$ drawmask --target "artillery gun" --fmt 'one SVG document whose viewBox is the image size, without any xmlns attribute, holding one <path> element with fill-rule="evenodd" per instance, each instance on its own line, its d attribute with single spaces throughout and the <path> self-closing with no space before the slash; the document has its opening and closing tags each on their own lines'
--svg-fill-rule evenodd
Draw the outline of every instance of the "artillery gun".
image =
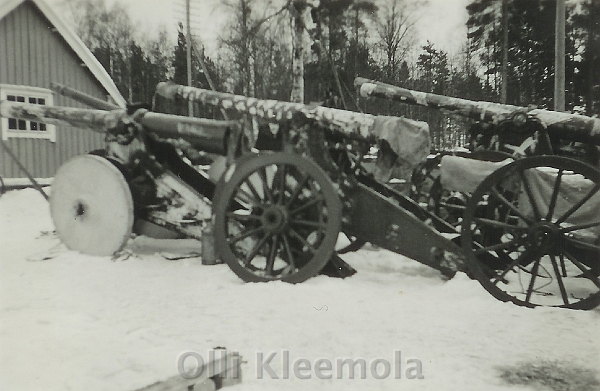
<svg viewBox="0 0 600 391">
<path fill-rule="evenodd" d="M 577 309 L 590 309 L 600 304 L 600 248 L 598 243 L 600 218 L 590 211 L 599 210 L 600 171 L 581 162 L 563 157 L 534 157 L 514 161 L 491 173 L 476 188 L 464 214 L 461 228 L 451 225 L 390 186 L 362 166 L 366 147 L 373 138 L 386 140 L 394 154 L 408 162 L 423 162 L 429 151 L 427 124 L 402 118 L 381 117 L 320 107 L 246 97 L 163 83 L 157 87 L 155 106 L 162 98 L 185 107 L 191 101 L 262 118 L 278 125 L 282 144 L 274 150 L 250 150 L 243 136 L 251 131 L 240 121 L 218 121 L 158 113 L 135 107 L 108 111 L 33 106 L 0 101 L 0 115 L 51 123 L 63 121 L 106 133 L 106 149 L 98 155 L 77 157 L 60 168 L 52 187 L 51 208 L 59 236 L 70 248 L 89 253 L 113 252 L 122 247 L 135 219 L 144 219 L 194 238 L 202 238 L 202 224 L 213 218 L 217 253 L 243 281 L 272 281 L 301 282 L 329 267 L 351 269 L 337 255 L 336 243 L 340 233 L 406 256 L 436 269 L 448 277 L 459 271 L 466 272 L 498 299 L 525 306 L 552 305 Z M 205 152 L 223 155 L 227 165 L 212 177 L 194 167 L 186 157 Z"/>
<path fill-rule="evenodd" d="M 466 197 L 450 184 L 451 189 L 443 189 L 444 178 L 439 173 L 446 173 L 448 169 L 440 171 L 441 160 L 446 159 L 446 168 L 454 163 L 461 164 L 461 159 L 445 158 L 446 155 L 498 163 L 508 158 L 536 155 L 555 155 L 573 157 L 598 167 L 600 163 L 600 119 L 574 114 L 546 110 L 533 107 L 522 107 L 488 102 L 474 101 L 412 90 L 380 82 L 358 77 L 354 83 L 363 97 L 373 97 L 440 110 L 445 113 L 458 115 L 477 121 L 469 128 L 469 152 L 441 152 L 430 156 L 427 162 L 420 166 L 413 175 L 412 198 L 428 204 L 429 209 L 455 223 L 463 214 Z M 472 171 L 480 170 L 488 174 L 495 166 L 482 163 Z M 452 167 L 448 170 L 455 171 L 460 168 Z"/>
<path fill-rule="evenodd" d="M 375 97 L 404 103 L 432 108 L 466 117 L 477 121 L 470 130 L 469 152 L 443 152 L 432 156 L 414 172 L 411 197 L 425 208 L 448 223 L 459 228 L 462 234 L 457 240 L 463 242 L 463 249 L 478 229 L 479 243 L 495 242 L 498 247 L 509 246 L 499 242 L 500 233 L 473 223 L 493 216 L 497 221 L 503 214 L 503 208 L 514 209 L 515 205 L 525 205 L 526 201 L 514 194 L 515 188 L 527 194 L 530 203 L 529 210 L 536 209 L 535 218 L 541 221 L 535 224 L 530 220 L 524 225 L 545 226 L 542 236 L 547 237 L 564 221 L 564 216 L 553 219 L 558 199 L 563 199 L 565 215 L 569 215 L 584 203 L 598 197 L 598 186 L 584 185 L 578 172 L 597 172 L 600 140 L 600 119 L 580 115 L 485 102 L 478 102 L 416 91 L 362 78 L 355 78 L 355 84 L 363 97 Z M 563 263 L 566 251 L 570 259 L 581 253 L 570 247 L 559 250 L 546 242 L 542 249 L 554 264 Z M 500 254 L 496 253 L 493 260 L 488 253 L 480 254 L 477 261 L 492 274 L 491 269 L 496 269 Z M 600 209 L 596 207 L 588 210 L 594 223 L 589 223 L 589 228 L 600 221 Z M 587 256 L 598 257 L 600 239 L 591 239 L 596 249 Z M 489 201 L 495 199 L 506 205 L 500 207 Z M 492 285 L 497 286 L 502 277 L 492 279 Z M 505 197 L 498 190 L 503 188 L 511 196 Z M 567 186 L 565 181 L 569 182 L 569 190 L 558 190 L 562 186 Z M 574 163 L 566 156 L 578 158 L 579 162 Z M 597 264 L 591 271 L 598 275 Z M 579 166 L 577 170 L 570 170 L 573 165 Z M 543 181 L 539 175 L 549 175 Z M 563 276 L 566 270 L 561 266 Z M 537 269 L 530 273 L 536 275 Z M 590 163 L 593 167 L 581 162 Z"/>
<path fill-rule="evenodd" d="M 441 110 L 446 113 L 455 114 L 478 121 L 470 130 L 470 149 L 498 150 L 512 153 L 516 151 L 529 149 L 528 154 L 552 154 L 581 158 L 597 166 L 600 155 L 596 147 L 600 145 L 600 119 L 574 114 L 546 110 L 533 107 L 522 107 L 488 102 L 474 101 L 411 90 L 359 77 L 354 82 L 363 97 L 374 97 Z M 526 140 L 534 138 L 533 142 L 522 145 Z M 573 142 L 578 144 L 574 149 Z"/>
</svg>

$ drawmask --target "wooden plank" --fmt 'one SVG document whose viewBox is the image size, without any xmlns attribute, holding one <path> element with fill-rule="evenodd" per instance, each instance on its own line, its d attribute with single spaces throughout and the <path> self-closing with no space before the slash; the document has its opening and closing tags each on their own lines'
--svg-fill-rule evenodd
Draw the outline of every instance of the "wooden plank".
<svg viewBox="0 0 600 391">
<path fill-rule="evenodd" d="M 42 81 L 45 85 L 49 85 L 51 77 L 50 61 L 49 57 L 50 50 L 49 45 L 51 32 L 50 28 L 46 28 L 42 30 L 40 42 L 40 54 L 42 71 L 41 74 L 43 77 Z"/>
<path fill-rule="evenodd" d="M 69 139 L 71 136 L 71 131 L 70 126 L 62 126 L 62 135 L 60 143 L 57 143 L 58 151 L 57 158 L 55 163 L 57 168 L 65 162 L 67 161 L 70 156 L 70 150 Z"/>
<path fill-rule="evenodd" d="M 73 76 L 71 71 L 68 66 L 68 61 L 70 58 L 70 53 L 66 52 L 63 42 L 57 42 L 57 49 L 62 55 L 57 59 L 58 71 L 58 79 L 67 84 L 72 83 Z M 77 154 L 74 145 L 76 142 L 76 130 L 71 126 L 65 126 L 66 132 L 64 132 L 65 136 L 62 140 L 62 145 L 64 147 L 64 153 L 59 162 L 59 167 Z M 78 107 L 77 105 L 71 104 L 71 106 Z"/>
<path fill-rule="evenodd" d="M 32 11 L 30 6 L 22 7 L 21 24 L 20 30 L 21 36 L 20 36 L 22 48 L 22 59 L 20 64 L 20 68 L 23 73 L 23 80 L 22 84 L 31 86 L 35 86 L 34 75 L 34 69 L 31 57 L 31 48 L 34 37 L 31 30 L 30 19 Z"/>
<path fill-rule="evenodd" d="M 52 143 L 45 139 L 43 143 L 39 143 L 39 151 L 37 155 L 36 155 L 40 165 L 41 169 L 40 175 L 45 178 L 51 177 L 52 176 L 49 171 L 48 162 L 48 155 L 49 149 Z"/>
<path fill-rule="evenodd" d="M 9 62 L 12 56 L 9 52 L 9 32 L 7 27 L 7 23 L 4 18 L 4 20 L 0 20 L 0 36 L 4 37 L 4 39 L 0 39 L 0 83 L 7 83 L 9 79 L 8 73 L 10 65 Z"/>
<path fill-rule="evenodd" d="M 47 165 L 48 169 L 48 177 L 53 177 L 58 169 L 56 162 L 56 157 L 58 153 L 59 134 L 58 126 L 57 129 L 57 141 L 54 143 L 48 143 Z"/>
<path fill-rule="evenodd" d="M 11 159 L 9 155 L 5 153 L 4 148 L 0 148 L 0 177 L 4 178 L 5 179 L 11 177 L 12 177 L 11 172 L 11 166 L 12 164 Z"/>
<path fill-rule="evenodd" d="M 236 352 L 228 352 L 218 359 L 209 362 L 204 365 L 201 375 L 192 379 L 187 379 L 179 374 L 177 375 L 136 390 L 137 391 L 185 391 L 189 390 L 200 391 L 210 391 L 217 390 L 225 386 L 229 386 L 240 383 L 242 378 L 241 367 L 241 356 Z"/>
<path fill-rule="evenodd" d="M 5 37 L 8 49 L 8 55 L 6 60 L 8 77 L 7 82 L 14 83 L 14 80 L 16 80 L 17 66 L 17 57 L 18 49 L 16 40 L 17 28 L 15 25 L 15 17 L 13 13 L 11 13 L 4 18 L 5 26 Z"/>
<path fill-rule="evenodd" d="M 40 17 L 36 14 L 32 14 L 32 23 L 34 26 L 33 46 L 32 55 L 34 63 L 33 68 L 35 69 L 36 81 L 36 86 L 44 88 L 48 88 L 49 83 L 44 76 L 44 50 L 42 46 L 43 36 L 46 32 L 47 28 L 46 25 Z"/>
<path fill-rule="evenodd" d="M 28 55 L 27 22 L 26 7 L 18 7 L 16 10 L 18 17 L 18 27 L 17 42 L 19 46 L 19 54 L 16 58 L 18 62 L 17 71 L 17 84 L 24 85 L 29 85 L 29 76 L 30 71 L 28 66 L 29 62 Z"/>
<path fill-rule="evenodd" d="M 9 153 L 5 153 L 5 160 L 8 161 L 8 167 L 9 177 L 13 178 L 16 177 L 20 177 L 24 175 L 18 167 L 17 163 L 14 160 Z M 18 147 L 18 139 L 9 139 L 5 142 L 7 146 L 8 145 L 11 151 L 17 151 Z"/>
<path fill-rule="evenodd" d="M 38 140 L 28 138 L 24 139 L 25 143 L 26 152 L 25 161 L 25 165 L 27 169 L 32 176 L 40 176 L 39 172 L 39 168 L 37 165 L 37 157 L 34 152 L 34 143 Z"/>
<path fill-rule="evenodd" d="M 40 157 L 42 145 L 47 141 L 43 139 L 31 139 L 31 151 L 33 163 L 33 168 L 32 166 L 31 174 L 35 177 L 44 177 L 43 172 L 43 168 L 44 164 Z"/>
</svg>

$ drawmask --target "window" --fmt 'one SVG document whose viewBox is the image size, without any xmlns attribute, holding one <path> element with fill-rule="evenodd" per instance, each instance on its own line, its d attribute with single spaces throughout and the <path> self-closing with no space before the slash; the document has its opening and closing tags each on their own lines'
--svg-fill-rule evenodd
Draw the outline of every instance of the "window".
<svg viewBox="0 0 600 391">
<path fill-rule="evenodd" d="M 38 122 L 12 118 L 1 118 L 0 126 L 2 133 L 2 140 L 6 140 L 9 138 L 37 138 L 48 139 L 52 142 L 56 141 L 55 132 L 55 126 Z M 26 86 L 0 84 L 0 99 L 18 103 L 23 103 L 43 105 L 53 105 L 53 96 L 50 90 L 41 88 Z"/>
</svg>

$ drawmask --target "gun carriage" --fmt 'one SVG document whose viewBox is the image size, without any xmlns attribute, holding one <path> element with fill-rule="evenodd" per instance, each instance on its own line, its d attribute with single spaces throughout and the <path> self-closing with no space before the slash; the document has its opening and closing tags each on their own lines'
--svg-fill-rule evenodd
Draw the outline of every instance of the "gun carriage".
<svg viewBox="0 0 600 391">
<path fill-rule="evenodd" d="M 387 184 L 380 172 L 389 168 L 389 156 L 415 166 L 426 159 L 429 149 L 428 124 L 403 118 L 381 117 L 322 107 L 251 98 L 165 83 L 157 87 L 154 111 L 132 105 L 127 110 L 81 109 L 36 106 L 0 101 L 1 116 L 52 123 L 65 122 L 105 133 L 106 148 L 93 154 L 77 157 L 66 163 L 55 176 L 51 197 L 51 212 L 60 238 L 69 248 L 91 254 L 110 254 L 121 249 L 138 221 L 147 221 L 190 238 L 202 239 L 203 227 L 213 218 L 216 248 L 220 256 L 243 281 L 281 280 L 298 283 L 328 269 L 346 276 L 354 271 L 339 258 L 336 246 L 340 232 L 360 243 L 366 241 L 434 268 L 450 278 L 458 271 L 467 273 L 498 299 L 526 306 L 553 305 L 577 309 L 591 309 L 600 303 L 599 195 L 600 171 L 586 164 L 566 157 L 538 156 L 517 160 L 494 170 L 476 185 L 459 226 L 454 226 Z M 251 148 L 253 134 L 243 121 L 219 121 L 159 113 L 162 100 L 181 106 L 191 102 L 258 117 L 278 126 L 278 137 L 268 150 Z M 391 151 L 373 171 L 364 162 L 373 140 L 385 140 Z M 207 172 L 194 166 L 192 162 L 208 155 L 221 155 Z"/>
<path fill-rule="evenodd" d="M 487 244 L 512 249 L 502 231 L 477 224 L 473 226 L 473 221 L 481 222 L 478 216 L 493 216 L 495 220 L 509 218 L 501 208 L 513 208 L 517 205 L 526 210 L 534 210 L 534 218 L 518 224 L 545 227 L 539 235 L 546 236 L 546 230 L 554 230 L 575 214 L 587 210 L 589 218 L 588 227 L 594 226 L 600 218 L 597 202 L 597 187 L 586 181 L 599 166 L 600 119 L 574 114 L 485 102 L 479 102 L 411 90 L 363 78 L 355 78 L 355 84 L 362 96 L 378 98 L 440 110 L 445 113 L 459 115 L 476 121 L 469 131 L 469 152 L 442 152 L 431 155 L 414 173 L 410 196 L 423 207 L 455 227 L 463 234 L 456 240 L 468 248 L 474 232 L 478 232 L 480 244 Z M 567 274 L 563 264 L 566 258 L 589 257 L 593 273 L 598 274 L 598 262 L 592 260 L 599 259 L 597 229 L 593 228 L 582 235 L 590 235 L 587 242 L 596 244 L 585 247 L 591 251 L 575 249 L 559 235 L 549 235 L 561 243 L 555 247 L 548 242 L 542 245 L 537 251 L 545 254 L 545 259 L 554 257 L 543 272 L 549 282 L 557 272 L 552 263 L 560 264 L 562 276 Z M 489 276 L 497 274 L 490 269 L 496 269 L 511 261 L 497 262 L 509 252 L 503 250 L 478 254 L 478 262 Z M 501 207 L 491 202 L 501 196 L 502 185 L 509 197 L 502 197 L 502 202 L 508 204 Z M 530 257 L 521 251 L 509 253 L 510 258 Z M 539 277 L 539 267 L 530 269 L 530 275 Z M 558 276 L 554 276 L 552 283 L 558 284 L 561 292 L 566 291 L 560 285 Z M 501 279 L 494 277 L 491 284 L 498 286 Z M 527 194 L 529 201 L 522 199 L 522 194 Z M 589 208 L 579 209 L 587 202 Z M 565 204 L 558 208 L 559 199 Z M 499 276 L 507 275 L 505 269 Z M 536 281 L 532 278 L 529 282 L 533 285 Z M 507 186 L 514 186 L 510 192 Z"/>
</svg>

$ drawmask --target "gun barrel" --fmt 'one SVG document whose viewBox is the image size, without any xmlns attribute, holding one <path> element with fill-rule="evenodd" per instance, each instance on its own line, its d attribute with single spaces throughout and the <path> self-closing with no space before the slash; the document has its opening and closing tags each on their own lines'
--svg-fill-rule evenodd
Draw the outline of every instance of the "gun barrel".
<svg viewBox="0 0 600 391">
<path fill-rule="evenodd" d="M 311 119 L 318 121 L 324 127 L 347 134 L 358 135 L 364 138 L 371 136 L 387 141 L 395 153 L 407 162 L 414 165 L 424 161 L 430 149 L 429 127 L 426 122 L 412 120 L 402 117 L 390 117 L 378 116 L 319 106 L 314 106 L 274 100 L 266 100 L 178 85 L 170 82 L 164 82 L 158 84 L 155 95 L 155 104 L 161 100 L 165 100 L 185 104 L 190 101 L 206 104 L 225 109 L 231 109 L 241 113 L 256 116 L 269 121 L 279 121 L 285 119 L 291 119 L 295 113 L 300 113 Z"/>
<path fill-rule="evenodd" d="M 58 125 L 65 123 L 75 127 L 81 127 L 88 128 L 95 131 L 103 132 L 107 129 L 116 127 L 120 119 L 125 116 L 125 109 L 111 111 L 87 109 L 53 106 L 36 105 L 32 104 L 16 103 L 4 100 L 0 100 L 0 117 L 22 119 L 32 121 Z"/>
<path fill-rule="evenodd" d="M 180 138 L 190 143 L 193 147 L 206 152 L 226 155 L 228 151 L 228 144 L 231 135 L 235 136 L 241 132 L 241 123 L 238 121 L 223 121 L 180 116 L 174 115 L 150 112 L 145 112 L 138 120 L 141 125 L 149 131 L 164 139 L 171 140 Z"/>
<path fill-rule="evenodd" d="M 71 88 L 57 83 L 50 83 L 50 89 L 61 95 L 71 98 L 77 101 L 87 105 L 95 109 L 104 110 L 112 110 L 119 109 L 120 107 L 95 97 Z"/>
<path fill-rule="evenodd" d="M 376 97 L 416 105 L 434 108 L 453 113 L 466 117 L 486 122 L 497 123 L 509 117 L 516 112 L 524 112 L 536 119 L 546 127 L 549 133 L 563 139 L 600 145 L 600 119 L 582 115 L 538 109 L 531 109 L 524 107 L 487 102 L 474 101 L 411 90 L 392 85 L 358 77 L 354 83 L 363 97 Z"/>
<path fill-rule="evenodd" d="M 191 101 L 202 103 L 225 109 L 231 109 L 241 113 L 253 115 L 269 121 L 279 121 L 285 119 L 291 119 L 294 113 L 301 113 L 312 119 L 316 119 L 324 125 L 346 133 L 354 133 L 358 131 L 363 137 L 367 137 L 374 124 L 375 116 L 366 114 L 319 106 L 311 106 L 297 103 L 251 98 L 240 95 L 219 92 L 174 84 L 169 82 L 161 82 L 157 87 L 155 99 L 159 99 Z"/>
<path fill-rule="evenodd" d="M 119 127 L 119 123 L 136 122 L 146 130 L 167 141 L 171 140 L 175 145 L 180 138 L 199 150 L 224 155 L 227 153 L 229 136 L 238 134 L 242 125 L 237 121 L 221 121 L 187 117 L 142 111 L 131 116 L 127 115 L 126 110 L 122 109 L 109 111 L 53 106 L 47 106 L 17 103 L 0 100 L 0 117 L 13 118 L 58 125 L 65 123 L 74 127 L 85 128 L 104 133 L 108 132 L 117 133 L 124 131 L 124 127 Z"/>
<path fill-rule="evenodd" d="M 429 107 L 448 111 L 477 120 L 481 120 L 489 122 L 497 122 L 500 116 L 507 115 L 520 108 L 516 106 L 502 105 L 485 102 L 477 102 L 459 98 L 455 98 L 431 93 L 427 93 L 408 89 L 359 77 L 354 80 L 355 87 L 360 89 L 361 96 L 366 97 L 376 97 L 414 105 Z"/>
</svg>

